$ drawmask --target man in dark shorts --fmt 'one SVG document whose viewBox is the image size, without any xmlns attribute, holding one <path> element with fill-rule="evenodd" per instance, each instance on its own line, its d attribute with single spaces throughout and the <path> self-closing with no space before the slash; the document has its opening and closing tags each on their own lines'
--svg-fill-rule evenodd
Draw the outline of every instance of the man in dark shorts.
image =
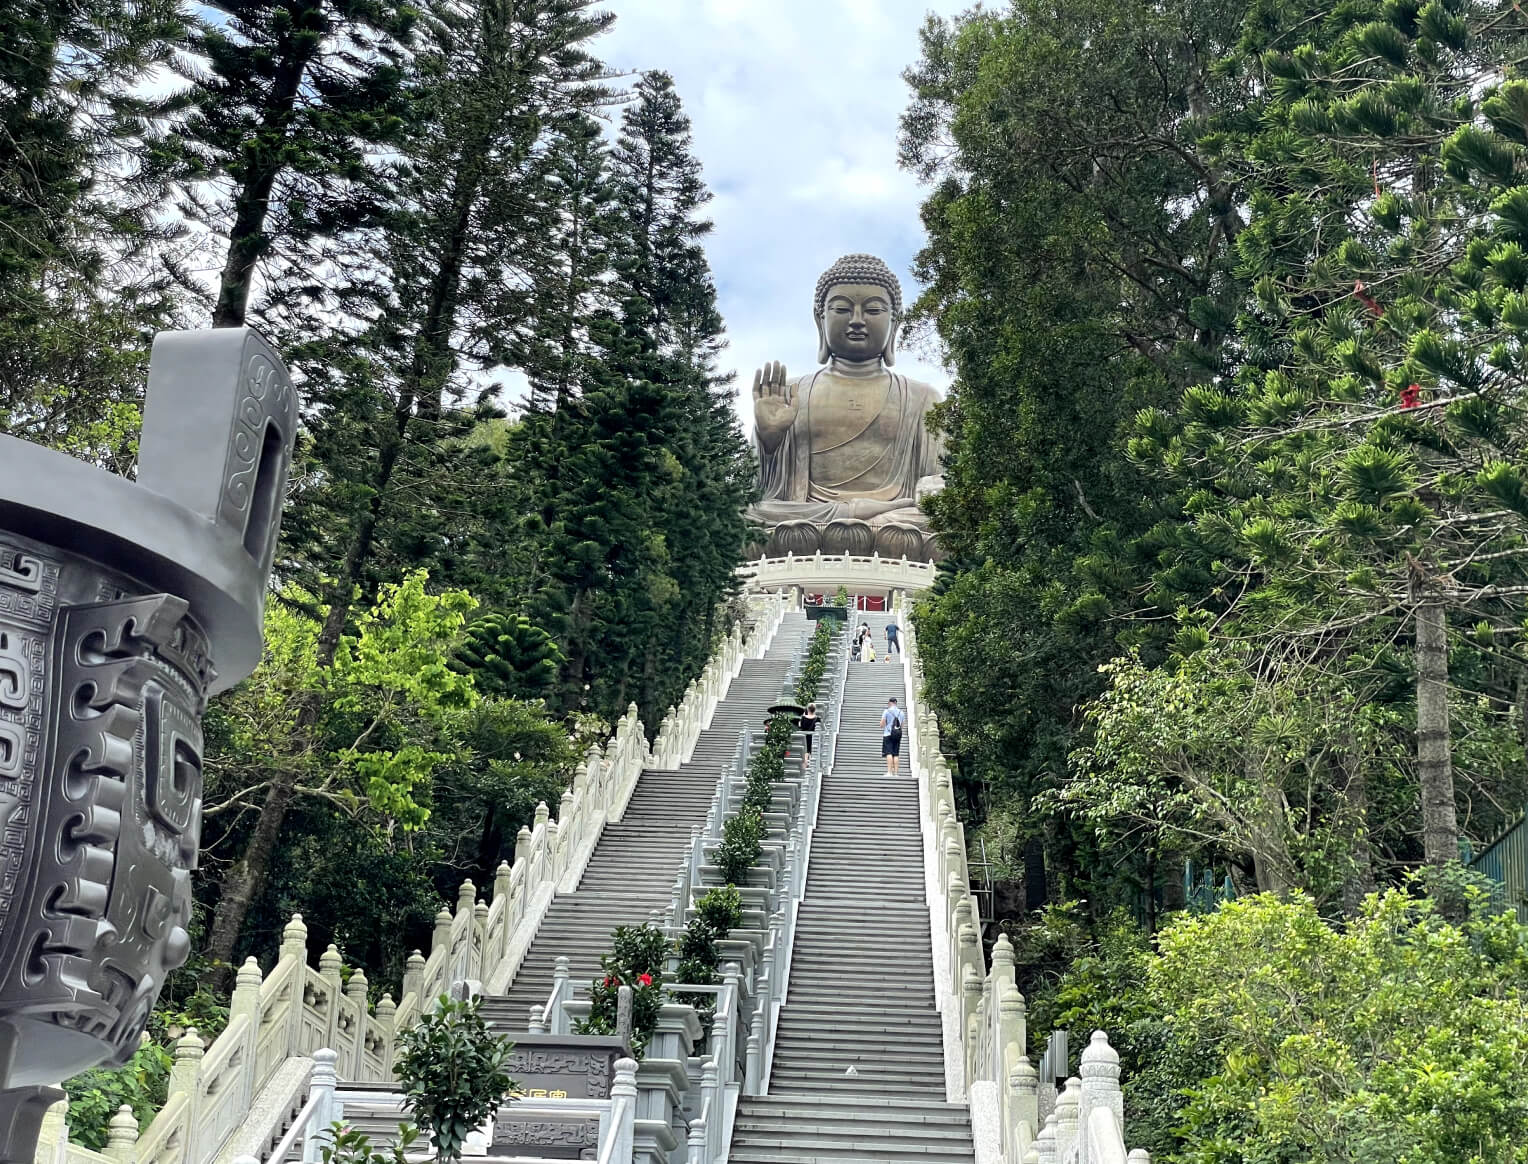
<svg viewBox="0 0 1528 1164">
<path fill-rule="evenodd" d="M 899 770 L 899 761 L 905 716 L 898 706 L 896 697 L 891 697 L 881 717 L 881 724 L 883 735 L 882 753 L 886 760 L 887 774 L 897 774 Z"/>
</svg>

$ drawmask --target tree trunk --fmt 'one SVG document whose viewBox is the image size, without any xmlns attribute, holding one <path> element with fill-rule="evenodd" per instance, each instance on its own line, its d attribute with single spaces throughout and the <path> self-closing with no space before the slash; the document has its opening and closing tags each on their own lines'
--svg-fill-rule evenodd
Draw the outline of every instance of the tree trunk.
<svg viewBox="0 0 1528 1164">
<path fill-rule="evenodd" d="M 1286 896 L 1297 884 L 1296 866 L 1288 848 L 1284 816 L 1283 798 L 1279 784 L 1269 777 L 1263 758 L 1254 750 L 1248 756 L 1245 766 L 1246 775 L 1250 783 L 1260 791 L 1256 818 L 1248 821 L 1248 840 L 1252 853 L 1255 880 L 1259 892 L 1270 892 L 1280 897 Z"/>
<path fill-rule="evenodd" d="M 1428 865 L 1437 867 L 1459 858 L 1459 838 L 1451 761 L 1449 716 L 1447 698 L 1449 660 L 1445 612 L 1442 603 L 1428 603 L 1415 608 L 1417 688 L 1417 763 L 1421 798 L 1424 859 Z"/>
<path fill-rule="evenodd" d="M 256 131 L 257 145 L 252 154 L 264 159 L 265 164 L 251 167 L 234 196 L 234 220 L 211 323 L 214 328 L 244 326 L 254 268 L 267 243 L 264 227 L 274 186 L 282 166 L 280 162 L 303 76 L 318 46 L 315 41 L 306 53 L 300 52 L 297 41 L 287 40 L 281 47 L 286 49 L 263 112 L 261 128 Z"/>
<path fill-rule="evenodd" d="M 207 983 L 216 994 L 231 990 L 235 967 L 233 962 L 237 946 L 250 905 L 263 888 L 273 854 L 296 781 L 296 771 L 284 770 L 276 774 L 259 811 L 254 828 L 242 852 L 223 879 L 205 949 L 206 956 L 213 964 Z"/>
<path fill-rule="evenodd" d="M 329 594 L 329 610 L 316 645 L 315 662 L 320 670 L 332 664 L 354 601 L 353 596 L 368 563 L 387 494 L 418 401 L 422 411 L 439 412 L 442 364 L 448 355 L 465 238 L 478 185 L 475 166 L 471 165 L 453 206 L 453 217 L 409 372 L 401 388 L 391 423 L 385 427 L 369 502 L 354 531 L 340 574 Z M 205 952 L 217 966 L 212 983 L 218 990 L 228 990 L 233 976 L 232 958 L 251 903 L 263 890 L 271 859 L 298 779 L 294 770 L 277 776 L 261 806 L 251 836 L 223 882 Z M 309 734 L 320 717 L 321 707 L 312 698 L 306 702 L 295 729 L 299 737 Z"/>
</svg>

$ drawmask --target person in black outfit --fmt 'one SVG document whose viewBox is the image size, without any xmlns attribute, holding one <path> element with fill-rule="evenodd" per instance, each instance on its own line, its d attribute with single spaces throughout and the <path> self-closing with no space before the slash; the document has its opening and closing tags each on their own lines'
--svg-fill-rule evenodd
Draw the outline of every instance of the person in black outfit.
<svg viewBox="0 0 1528 1164">
<path fill-rule="evenodd" d="M 805 735 L 805 753 L 808 758 L 812 756 L 813 744 L 813 734 L 819 721 L 815 701 L 808 705 L 806 710 L 798 720 L 798 726 Z"/>
</svg>

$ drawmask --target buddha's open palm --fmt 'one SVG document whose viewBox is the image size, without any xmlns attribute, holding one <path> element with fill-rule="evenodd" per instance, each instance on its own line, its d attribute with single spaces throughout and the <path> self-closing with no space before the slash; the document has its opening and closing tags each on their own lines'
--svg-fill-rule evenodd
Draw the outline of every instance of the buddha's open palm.
<svg viewBox="0 0 1528 1164">
<path fill-rule="evenodd" d="M 753 391 L 756 427 L 761 434 L 775 435 L 782 434 L 795 421 L 800 399 L 787 379 L 785 367 L 779 362 L 769 362 L 755 373 Z"/>
</svg>

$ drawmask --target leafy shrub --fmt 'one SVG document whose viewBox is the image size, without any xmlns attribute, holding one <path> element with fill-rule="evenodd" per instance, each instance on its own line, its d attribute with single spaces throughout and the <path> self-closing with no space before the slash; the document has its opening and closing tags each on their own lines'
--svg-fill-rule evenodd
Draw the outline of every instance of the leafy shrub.
<svg viewBox="0 0 1528 1164">
<path fill-rule="evenodd" d="M 143 1045 L 123 1067 L 115 1069 L 97 1068 L 81 1073 L 63 1084 L 69 1100 L 70 1139 L 74 1142 L 96 1151 L 105 1150 L 109 1121 L 123 1104 L 131 1107 L 141 1129 L 146 1127 L 166 1099 L 173 1056 L 167 1048 L 153 1041 Z"/>
<path fill-rule="evenodd" d="M 1237 898 L 1208 915 L 1181 915 L 1158 935 L 1156 952 L 1120 918 L 1105 923 L 1093 938 L 1076 941 L 1075 918 L 1056 917 L 1027 953 L 1050 965 L 1072 948 L 1072 965 L 1029 998 L 1037 1036 L 1046 1026 L 1068 1028 L 1075 1053 L 1093 1027 L 1106 1029 L 1121 1056 L 1130 1143 L 1171 1164 L 1349 1164 L 1354 1161 L 1404 1161 L 1408 1164 L 1486 1164 L 1519 1159 L 1528 1134 L 1528 931 L 1509 914 L 1493 913 L 1488 891 L 1455 870 L 1448 907 L 1418 893 L 1390 890 L 1367 898 L 1355 915 L 1338 925 L 1323 917 L 1311 896 Z"/>
<path fill-rule="evenodd" d="M 591 1009 L 588 1018 L 575 1023 L 575 1032 L 583 1034 L 617 1034 L 619 991 L 623 985 L 631 987 L 633 1005 L 630 1044 L 634 1056 L 640 1059 L 656 1027 L 663 1003 L 662 980 L 669 951 L 668 939 L 660 929 L 645 925 L 617 927 L 612 936 L 612 950 L 601 958 L 603 976 L 593 982 L 590 993 Z"/>
<path fill-rule="evenodd" d="M 725 937 L 742 922 L 741 896 L 735 885 L 730 884 L 724 887 L 713 888 L 696 900 L 695 910 L 678 942 L 679 963 L 676 980 L 686 984 L 707 985 L 716 983 L 719 958 L 717 942 Z"/>
<path fill-rule="evenodd" d="M 748 871 L 758 860 L 762 851 L 762 840 L 765 835 L 766 827 L 760 810 L 752 804 L 746 804 L 723 826 L 723 840 L 717 851 L 717 860 L 723 876 L 729 884 L 735 885 L 744 881 Z"/>
<path fill-rule="evenodd" d="M 401 1051 L 395 1068 L 418 1124 L 428 1133 L 440 1161 L 459 1161 L 467 1135 L 494 1114 L 516 1086 L 507 1069 L 513 1043 L 489 1030 L 481 1016 L 479 998 L 456 1002 L 442 995 L 434 1011 L 421 1017 L 416 1025 L 399 1035 Z"/>
</svg>

